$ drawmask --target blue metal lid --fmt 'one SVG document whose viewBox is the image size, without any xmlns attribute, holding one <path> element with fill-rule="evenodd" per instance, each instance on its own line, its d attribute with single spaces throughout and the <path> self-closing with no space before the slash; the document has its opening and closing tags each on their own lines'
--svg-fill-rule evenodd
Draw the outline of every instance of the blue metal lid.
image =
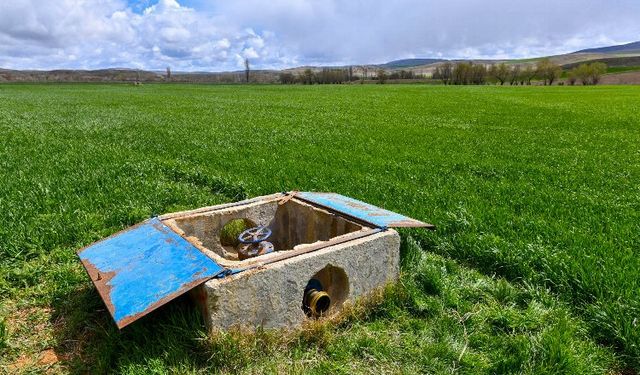
<svg viewBox="0 0 640 375">
<path fill-rule="evenodd" d="M 313 192 L 297 192 L 295 197 L 338 212 L 351 217 L 384 229 L 391 227 L 424 227 L 432 229 L 435 228 L 432 224 L 428 224 L 402 215 L 397 213 L 380 208 L 364 202 L 335 193 Z"/>
<path fill-rule="evenodd" d="M 78 255 L 119 328 L 127 325 L 200 284 L 225 271 L 224 268 L 208 257 L 193 245 L 165 225 L 158 218 L 153 218 L 106 238 L 79 251 Z"/>
</svg>

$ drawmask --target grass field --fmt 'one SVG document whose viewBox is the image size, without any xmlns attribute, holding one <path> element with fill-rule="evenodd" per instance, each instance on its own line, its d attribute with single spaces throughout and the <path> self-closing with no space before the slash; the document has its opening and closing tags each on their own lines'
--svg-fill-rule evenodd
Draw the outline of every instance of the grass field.
<svg viewBox="0 0 640 375">
<path fill-rule="evenodd" d="M 640 70 L 640 66 L 622 66 L 620 67 L 608 67 L 607 69 L 607 73 L 611 74 L 627 72 L 638 71 Z"/>
<path fill-rule="evenodd" d="M 287 372 L 592 373 L 640 370 L 640 276 L 640 87 L 451 87 L 412 85 L 297 86 L 81 85 L 2 85 L 0 91 L 0 369 L 10 372 L 24 371 L 149 373 L 182 372 Z M 405 229 L 403 236 L 403 277 L 378 300 L 357 307 L 340 321 L 286 334 L 210 334 L 203 331 L 202 320 L 186 300 L 179 300 L 118 333 L 74 253 L 78 248 L 153 215 L 293 189 L 338 192 L 438 225 L 436 233 Z"/>
</svg>

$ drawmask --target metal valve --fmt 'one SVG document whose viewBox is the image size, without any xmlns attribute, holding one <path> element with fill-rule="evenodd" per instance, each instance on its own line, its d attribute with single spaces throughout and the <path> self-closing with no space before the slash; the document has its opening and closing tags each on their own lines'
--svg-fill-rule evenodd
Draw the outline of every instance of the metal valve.
<svg viewBox="0 0 640 375">
<path fill-rule="evenodd" d="M 242 232 L 238 237 L 239 243 L 237 249 L 239 260 L 243 260 L 261 255 L 267 254 L 274 251 L 274 247 L 271 242 L 265 241 L 272 235 L 272 230 L 265 226 L 258 226 L 256 227 L 250 228 Z"/>
</svg>

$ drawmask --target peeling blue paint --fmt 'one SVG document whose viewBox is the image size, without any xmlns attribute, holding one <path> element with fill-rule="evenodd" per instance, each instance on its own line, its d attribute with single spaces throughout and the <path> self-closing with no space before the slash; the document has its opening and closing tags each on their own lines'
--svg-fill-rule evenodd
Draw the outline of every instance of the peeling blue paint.
<svg viewBox="0 0 640 375">
<path fill-rule="evenodd" d="M 299 192 L 295 196 L 304 200 L 339 212 L 352 217 L 371 224 L 383 229 L 390 227 L 423 227 L 432 228 L 433 226 L 397 213 L 380 208 L 364 202 L 335 193 L 307 192 Z"/>
<path fill-rule="evenodd" d="M 156 218 L 153 218 L 92 245 L 79 252 L 80 257 L 117 324 L 121 328 L 172 299 L 186 292 L 197 285 L 223 272 L 224 268 L 211 259 Z"/>
</svg>

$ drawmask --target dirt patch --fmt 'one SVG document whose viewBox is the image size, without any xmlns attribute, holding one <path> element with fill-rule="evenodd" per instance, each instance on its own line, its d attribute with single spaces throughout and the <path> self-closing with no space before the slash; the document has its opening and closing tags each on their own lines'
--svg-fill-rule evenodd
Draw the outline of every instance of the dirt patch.
<svg viewBox="0 0 640 375">
<path fill-rule="evenodd" d="M 38 367 L 42 367 L 47 368 L 59 362 L 60 359 L 53 349 L 47 349 L 37 354 L 37 360 L 35 360 L 34 355 L 23 354 L 19 357 L 11 364 L 7 365 L 7 369 L 11 373 L 21 373 Z"/>
<path fill-rule="evenodd" d="M 0 361 L 0 366 L 4 364 L 7 370 L 11 373 L 30 371 L 35 368 L 46 368 L 60 361 L 52 348 L 43 349 L 43 346 L 49 345 L 52 339 L 53 329 L 50 319 L 53 312 L 52 308 L 44 306 L 35 306 L 18 308 L 15 305 L 10 307 L 7 312 L 7 327 L 9 332 L 10 340 L 16 345 L 17 357 L 13 356 L 9 356 Z"/>
<path fill-rule="evenodd" d="M 25 369 L 32 366 L 33 362 L 32 358 L 30 356 L 26 355 L 21 355 L 17 360 L 7 366 L 7 370 L 8 369 L 10 373 L 15 373 L 20 372 Z"/>
<path fill-rule="evenodd" d="M 56 363 L 60 360 L 57 355 L 53 349 L 48 349 L 40 353 L 38 360 L 38 365 L 43 366 L 48 366 Z"/>
<path fill-rule="evenodd" d="M 609 74 L 602 76 L 600 84 L 605 85 L 609 85 L 632 84 L 640 84 L 640 71 L 634 71 L 632 72 L 626 72 L 614 74 Z"/>
</svg>

